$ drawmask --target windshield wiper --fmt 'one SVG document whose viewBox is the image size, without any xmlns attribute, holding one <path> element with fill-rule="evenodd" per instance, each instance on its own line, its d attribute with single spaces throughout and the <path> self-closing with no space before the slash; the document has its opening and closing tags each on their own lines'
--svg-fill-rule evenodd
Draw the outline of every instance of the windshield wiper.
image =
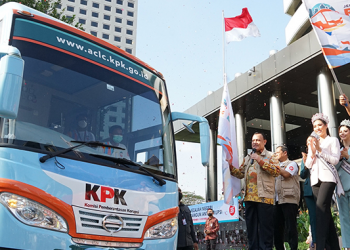
<svg viewBox="0 0 350 250">
<path fill-rule="evenodd" d="M 90 155 L 98 158 L 107 159 L 112 161 L 118 164 L 120 164 L 129 168 L 128 164 L 134 166 L 138 167 L 139 170 L 141 170 L 150 176 L 154 178 L 153 181 L 156 184 L 162 186 L 166 184 L 166 181 L 149 171 L 144 167 L 141 165 L 137 163 L 132 161 L 125 158 L 116 158 L 109 156 L 94 154 L 90 154 Z"/>
<path fill-rule="evenodd" d="M 97 141 L 87 141 L 89 142 L 81 141 L 71 141 L 69 142 L 75 143 L 79 143 L 79 145 L 73 146 L 60 151 L 58 151 L 54 153 L 49 153 L 39 158 L 40 162 L 43 163 L 47 161 L 49 159 L 55 157 L 59 155 L 64 154 L 73 150 L 79 147 L 86 146 L 86 145 L 91 146 L 102 146 L 114 148 L 121 149 L 125 149 L 123 148 L 111 145 L 107 145 L 101 142 Z"/>
</svg>

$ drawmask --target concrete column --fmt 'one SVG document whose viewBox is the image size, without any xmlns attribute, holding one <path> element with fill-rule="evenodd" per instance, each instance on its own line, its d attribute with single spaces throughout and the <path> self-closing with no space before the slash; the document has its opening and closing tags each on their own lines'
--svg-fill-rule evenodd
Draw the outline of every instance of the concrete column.
<svg viewBox="0 0 350 250">
<path fill-rule="evenodd" d="M 239 164 L 241 164 L 246 154 L 246 143 L 245 145 L 246 139 L 246 119 L 243 111 L 241 110 L 235 114 L 236 131 L 236 135 L 237 145 L 238 150 Z"/>
<path fill-rule="evenodd" d="M 211 124 L 210 129 L 210 152 L 209 165 L 207 169 L 207 201 L 209 197 L 212 201 L 217 201 L 217 128 Z"/>
<path fill-rule="evenodd" d="M 337 137 L 338 134 L 337 129 L 338 125 L 337 120 L 335 104 L 336 103 L 334 91 L 333 79 L 331 74 L 328 69 L 329 68 L 324 67 L 319 73 L 317 76 L 318 102 L 319 112 L 323 113 L 329 117 L 329 122 L 328 126 L 331 136 Z"/>
<path fill-rule="evenodd" d="M 280 91 L 276 91 L 274 92 L 273 92 L 270 98 L 270 116 L 271 138 L 271 148 L 272 152 L 275 152 L 276 148 L 276 147 L 281 145 L 286 144 L 285 119 L 284 106 L 282 100 L 281 93 Z"/>
</svg>

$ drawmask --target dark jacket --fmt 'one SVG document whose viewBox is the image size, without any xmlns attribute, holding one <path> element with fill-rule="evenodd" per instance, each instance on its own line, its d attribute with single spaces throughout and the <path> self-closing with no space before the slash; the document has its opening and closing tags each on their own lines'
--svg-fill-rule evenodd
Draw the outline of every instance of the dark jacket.
<svg viewBox="0 0 350 250">
<path fill-rule="evenodd" d="M 301 163 L 301 167 L 300 176 L 302 179 L 305 179 L 304 186 L 304 197 L 307 196 L 313 196 L 312 189 L 310 182 L 310 173 L 309 169 L 305 167 L 303 160 Z"/>
<path fill-rule="evenodd" d="M 179 227 L 178 234 L 178 242 L 177 247 L 180 247 L 193 246 L 193 243 L 198 243 L 195 234 L 192 217 L 191 218 L 191 213 L 188 207 L 182 203 L 181 202 L 179 206 L 178 223 L 178 229 Z M 187 220 L 186 221 L 186 225 L 183 225 L 183 219 Z"/>
</svg>

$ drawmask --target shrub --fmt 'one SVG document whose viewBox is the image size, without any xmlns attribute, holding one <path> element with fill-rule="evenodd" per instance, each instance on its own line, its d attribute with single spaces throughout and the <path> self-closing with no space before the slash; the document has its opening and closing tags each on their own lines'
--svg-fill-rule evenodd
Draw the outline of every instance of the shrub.
<svg viewBox="0 0 350 250">
<path fill-rule="evenodd" d="M 301 243 L 305 242 L 309 234 L 309 225 L 310 227 L 309 221 L 309 217 L 308 213 L 304 212 L 303 212 L 301 213 L 300 213 L 298 218 L 297 219 L 298 238 L 298 242 Z"/>
</svg>

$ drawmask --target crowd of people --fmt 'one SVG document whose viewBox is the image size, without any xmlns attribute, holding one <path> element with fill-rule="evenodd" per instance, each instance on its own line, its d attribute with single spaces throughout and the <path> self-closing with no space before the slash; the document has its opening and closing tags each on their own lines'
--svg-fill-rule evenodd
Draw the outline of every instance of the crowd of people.
<svg viewBox="0 0 350 250">
<path fill-rule="evenodd" d="M 339 242 L 331 212 L 332 198 L 336 196 L 338 206 L 342 236 L 342 245 L 346 250 L 350 250 L 350 161 L 349 157 L 350 149 L 350 120 L 341 121 L 338 131 L 340 140 L 336 137 L 331 137 L 328 129 L 329 119 L 325 114 L 317 113 L 311 119 L 313 131 L 306 141 L 307 151 L 302 153 L 302 159 L 300 172 L 298 164 L 288 159 L 288 149 L 286 145 L 282 145 L 276 148 L 275 155 L 265 149 L 266 139 L 263 134 L 258 132 L 253 135 L 252 142 L 253 153 L 246 156 L 241 166 L 230 166 L 231 175 L 245 180 L 244 186 L 246 193 L 244 200 L 246 204 L 246 215 L 249 249 L 285 249 L 283 242 L 287 241 L 292 250 L 298 250 L 297 216 L 300 198 L 299 171 L 301 178 L 305 179 L 303 191 L 303 195 L 308 209 L 311 228 L 311 244 L 314 249 L 319 250 L 329 249 L 334 250 L 340 250 Z M 347 96 L 341 95 L 339 99 L 341 104 L 346 110 L 350 116 L 350 104 Z M 275 197 L 271 198 L 274 193 Z M 274 223 L 270 223 L 273 219 Z"/>
<path fill-rule="evenodd" d="M 302 160 L 300 168 L 296 162 L 289 160 L 288 155 L 288 149 L 286 145 L 282 145 L 276 148 L 276 152 L 272 153 L 265 148 L 267 141 L 265 135 L 259 132 L 254 133 L 252 139 L 252 152 L 245 157 L 240 167 L 230 165 L 231 175 L 244 180 L 242 192 L 245 196 L 240 199 L 240 211 L 244 210 L 247 229 L 249 250 L 272 250 L 275 246 L 275 250 L 285 250 L 284 241 L 288 242 L 291 250 L 298 250 L 297 217 L 301 191 L 300 192 L 299 175 L 304 180 L 303 195 L 308 210 L 311 230 L 311 236 L 310 245 L 317 250 L 340 250 L 339 242 L 331 211 L 333 197 L 336 197 L 341 227 L 342 247 L 346 250 L 350 250 L 350 120 L 346 119 L 341 122 L 338 129 L 339 138 L 330 136 L 328 127 L 329 119 L 325 114 L 317 113 L 310 118 L 314 129 L 306 140 L 307 151 L 302 153 Z M 205 232 L 207 243 L 207 249 L 215 249 L 215 243 L 216 233 L 219 229 L 219 224 L 213 215 L 213 211 L 209 209 L 207 221 L 205 225 Z M 341 105 L 345 107 L 346 111 L 350 116 L 350 103 L 346 95 L 341 95 L 339 99 Z M 178 249 L 198 249 L 198 245 L 193 232 L 192 242 L 188 248 L 178 247 Z M 179 216 L 179 232 L 181 232 L 181 219 Z M 189 232 L 193 230 L 193 224 L 191 219 L 192 226 Z"/>
</svg>

